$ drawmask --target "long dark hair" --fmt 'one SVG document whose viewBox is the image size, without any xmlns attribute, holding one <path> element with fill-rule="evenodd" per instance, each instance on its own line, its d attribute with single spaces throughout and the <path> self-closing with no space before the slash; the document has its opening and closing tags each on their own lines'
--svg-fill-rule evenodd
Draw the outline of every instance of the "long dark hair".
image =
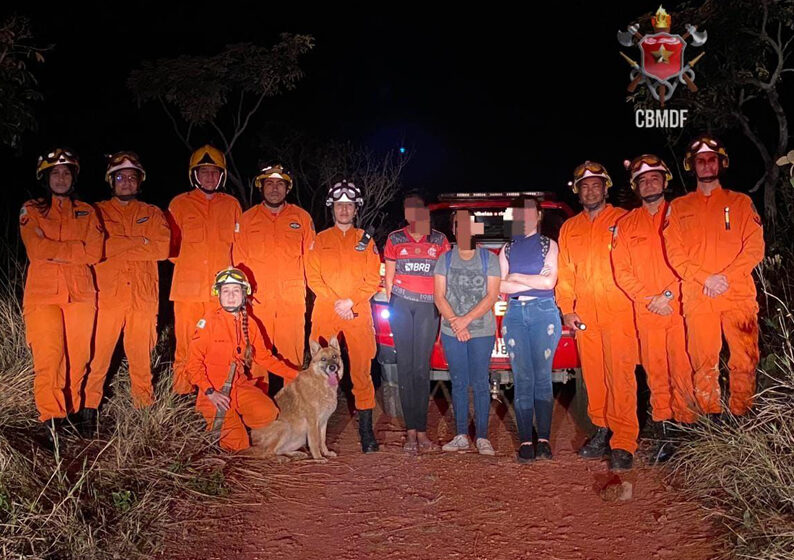
<svg viewBox="0 0 794 560">
<path fill-rule="evenodd" d="M 45 192 L 44 196 L 33 199 L 32 205 L 43 217 L 47 215 L 52 206 L 53 194 L 49 186 L 50 174 L 54 166 L 44 171 L 39 182 L 40 188 Z M 77 174 L 73 165 L 65 165 L 69 170 L 72 178 L 72 182 L 70 190 L 66 195 L 73 204 L 76 199 L 76 190 Z"/>
</svg>

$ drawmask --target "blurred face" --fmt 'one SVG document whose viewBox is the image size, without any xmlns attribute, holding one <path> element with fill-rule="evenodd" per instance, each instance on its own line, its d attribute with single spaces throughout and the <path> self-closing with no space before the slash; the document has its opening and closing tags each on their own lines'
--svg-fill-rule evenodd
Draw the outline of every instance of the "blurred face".
<svg viewBox="0 0 794 560">
<path fill-rule="evenodd" d="M 210 165 L 204 165 L 199 167 L 196 173 L 197 179 L 202 189 L 209 191 L 213 191 L 217 189 L 220 182 L 222 171 L 220 168 Z"/>
<path fill-rule="evenodd" d="M 649 171 L 644 173 L 637 178 L 637 191 L 641 199 L 649 204 L 662 198 L 665 184 L 665 179 L 663 173 L 659 171 Z"/>
<path fill-rule="evenodd" d="M 287 192 L 287 183 L 285 180 L 277 178 L 269 177 L 263 182 L 263 196 L 267 205 L 273 207 L 279 207 L 284 203 Z"/>
<path fill-rule="evenodd" d="M 138 171 L 134 169 L 124 169 L 117 172 L 113 175 L 113 192 L 114 196 L 124 199 L 128 199 L 138 194 L 140 182 L 140 176 Z"/>
<path fill-rule="evenodd" d="M 606 196 L 606 188 L 605 181 L 599 177 L 590 177 L 581 180 L 578 184 L 580 202 L 586 210 L 591 211 L 595 210 L 602 206 L 605 202 Z"/>
<path fill-rule="evenodd" d="M 72 172 L 70 166 L 66 165 L 58 165 L 50 169 L 48 180 L 50 190 L 56 195 L 67 195 L 71 188 L 73 183 Z"/>
<path fill-rule="evenodd" d="M 356 203 L 351 202 L 333 202 L 333 208 L 334 220 L 337 225 L 350 225 L 352 224 L 357 211 Z"/>
<path fill-rule="evenodd" d="M 474 221 L 474 217 L 467 210 L 460 210 L 455 213 L 454 230 L 455 236 L 458 247 L 462 250 L 469 250 L 473 248 L 472 236 L 476 235 L 480 235 L 484 233 L 484 225 Z"/>
<path fill-rule="evenodd" d="M 427 235 L 430 231 L 430 213 L 421 198 L 412 197 L 405 200 L 404 205 L 404 215 L 406 220 L 416 232 Z"/>
<path fill-rule="evenodd" d="M 227 285 L 222 285 L 219 291 L 219 302 L 224 309 L 228 311 L 233 311 L 239 309 L 243 302 L 244 294 L 242 286 L 234 284 L 225 284 Z"/>
<path fill-rule="evenodd" d="M 534 201 L 526 201 L 523 209 L 514 209 L 513 218 L 514 216 L 514 235 L 531 235 L 537 232 L 540 220 L 540 213 Z"/>
<path fill-rule="evenodd" d="M 696 154 L 694 161 L 695 174 L 699 182 L 708 183 L 716 181 L 718 177 L 720 166 L 719 155 L 713 152 L 705 152 Z"/>
</svg>

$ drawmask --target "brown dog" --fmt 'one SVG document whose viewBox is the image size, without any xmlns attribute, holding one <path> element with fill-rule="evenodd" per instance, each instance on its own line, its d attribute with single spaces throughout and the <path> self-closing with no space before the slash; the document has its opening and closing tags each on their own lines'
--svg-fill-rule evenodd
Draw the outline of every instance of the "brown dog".
<svg viewBox="0 0 794 560">
<path fill-rule="evenodd" d="M 333 336 L 327 348 L 323 348 L 316 341 L 310 340 L 311 362 L 307 369 L 300 372 L 294 382 L 286 386 L 276 394 L 275 399 L 280 411 L 278 418 L 270 424 L 262 428 L 251 430 L 252 447 L 250 451 L 255 455 L 283 455 L 305 459 L 307 455 L 299 450 L 307 444 L 313 459 L 337 456 L 334 452 L 328 450 L 326 444 L 326 431 L 328 420 L 337 407 L 337 393 L 339 382 L 343 374 L 343 365 L 338 340 Z"/>
</svg>

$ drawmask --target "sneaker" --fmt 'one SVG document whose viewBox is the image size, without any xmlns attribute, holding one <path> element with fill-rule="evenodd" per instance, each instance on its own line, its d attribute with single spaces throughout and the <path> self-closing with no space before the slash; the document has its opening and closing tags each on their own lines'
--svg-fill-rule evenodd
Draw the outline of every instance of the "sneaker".
<svg viewBox="0 0 794 560">
<path fill-rule="evenodd" d="M 545 441 L 540 441 L 537 443 L 535 455 L 537 459 L 542 460 L 551 460 L 553 456 L 552 455 L 552 451 L 549 442 Z"/>
<path fill-rule="evenodd" d="M 479 454 L 484 455 L 490 456 L 494 456 L 495 452 L 489 440 L 485 438 L 477 438 L 475 444 Z"/>
<path fill-rule="evenodd" d="M 535 453 L 534 446 L 531 444 L 520 445 L 517 455 L 517 462 L 522 463 L 529 463 L 535 461 Z"/>
<path fill-rule="evenodd" d="M 449 442 L 442 447 L 442 451 L 448 452 L 465 451 L 470 449 L 470 441 L 467 435 L 463 434 L 458 434 Z"/>
</svg>

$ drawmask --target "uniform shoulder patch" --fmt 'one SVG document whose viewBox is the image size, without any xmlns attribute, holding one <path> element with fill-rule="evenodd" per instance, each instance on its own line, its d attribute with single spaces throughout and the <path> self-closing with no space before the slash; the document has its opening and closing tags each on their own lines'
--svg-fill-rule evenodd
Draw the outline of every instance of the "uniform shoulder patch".
<svg viewBox="0 0 794 560">
<path fill-rule="evenodd" d="M 206 325 L 206 320 L 203 318 L 199 320 L 196 326 L 196 327 L 200 329 L 204 329 Z"/>
</svg>

